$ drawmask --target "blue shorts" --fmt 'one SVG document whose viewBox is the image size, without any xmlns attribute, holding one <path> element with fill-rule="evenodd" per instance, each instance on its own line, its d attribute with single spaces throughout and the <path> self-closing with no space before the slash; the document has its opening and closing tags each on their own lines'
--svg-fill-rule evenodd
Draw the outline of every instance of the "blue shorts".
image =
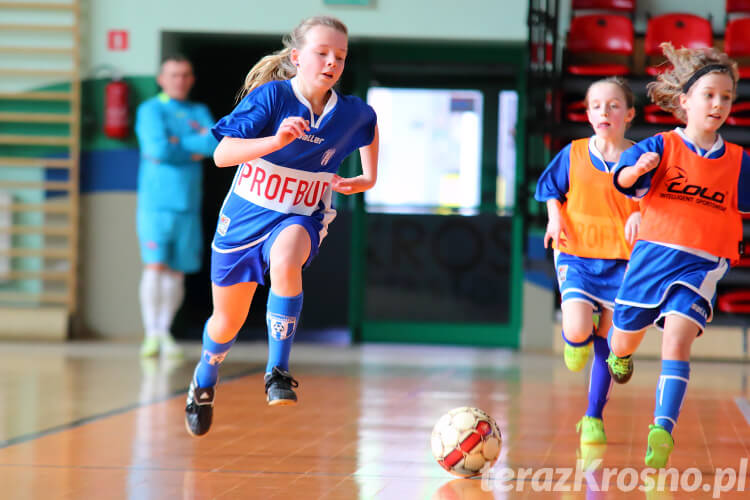
<svg viewBox="0 0 750 500">
<path fill-rule="evenodd" d="M 136 222 L 142 259 L 145 264 L 163 264 L 171 269 L 185 273 L 193 273 L 200 270 L 202 262 L 202 222 L 200 214 L 158 210 L 141 210 L 137 211 Z"/>
<path fill-rule="evenodd" d="M 270 266 L 270 251 L 275 240 L 283 229 L 291 225 L 301 225 L 310 235 L 311 247 L 310 254 L 303 267 L 307 267 L 318 254 L 320 243 L 320 222 L 308 216 L 292 216 L 284 219 L 268 233 L 266 237 L 259 240 L 257 244 L 237 251 L 223 252 L 212 246 L 211 265 L 211 281 L 218 286 L 230 286 L 238 283 L 255 282 L 262 285 L 266 284 L 265 277 Z"/>
<path fill-rule="evenodd" d="M 659 306 L 652 308 L 646 308 L 616 303 L 613 318 L 613 323 L 615 327 L 624 332 L 638 332 L 653 324 L 662 331 L 666 316 L 671 315 L 681 316 L 695 323 L 699 328 L 698 336 L 702 334 L 712 309 L 711 304 L 704 298 L 692 290 L 684 286 L 677 285 L 670 288 L 664 300 Z"/>
<path fill-rule="evenodd" d="M 562 302 L 571 301 L 585 302 L 591 304 L 595 309 L 600 305 L 610 310 L 614 308 L 614 301 L 625 273 L 628 261 L 617 259 L 600 259 L 579 257 L 561 252 L 555 252 L 555 264 L 559 288 L 561 293 Z"/>
<path fill-rule="evenodd" d="M 631 257 L 630 264 L 617 297 L 613 322 L 618 329 L 628 332 L 640 331 L 653 323 L 659 328 L 663 328 L 664 318 L 671 314 L 679 315 L 696 323 L 702 333 L 705 325 L 712 320 L 717 283 L 727 273 L 729 266 L 726 259 L 716 257 L 699 255 L 697 251 L 675 248 L 647 241 L 638 241 L 634 247 Z"/>
</svg>

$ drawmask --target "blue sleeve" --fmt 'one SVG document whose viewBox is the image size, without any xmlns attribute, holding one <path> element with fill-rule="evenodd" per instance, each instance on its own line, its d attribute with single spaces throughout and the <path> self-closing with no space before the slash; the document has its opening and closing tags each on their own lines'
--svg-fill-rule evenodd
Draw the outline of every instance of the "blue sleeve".
<svg viewBox="0 0 750 500">
<path fill-rule="evenodd" d="M 743 213 L 750 213 L 750 156 L 747 152 L 743 152 L 740 174 L 738 184 L 738 210 Z"/>
<path fill-rule="evenodd" d="M 211 156 L 218 143 L 213 134 L 207 132 L 202 134 L 196 133 L 182 136 L 179 143 L 187 150 L 192 153 L 200 154 L 206 156 Z M 192 117 L 203 129 L 210 130 L 215 123 L 208 109 L 205 105 L 200 104 L 195 106 Z"/>
<path fill-rule="evenodd" d="M 545 202 L 551 199 L 558 199 L 561 203 L 565 201 L 569 188 L 569 179 L 570 153 L 571 145 L 569 144 L 560 151 L 557 154 L 539 177 L 535 193 L 535 199 L 541 202 Z"/>
<path fill-rule="evenodd" d="M 170 142 L 164 117 L 155 101 L 147 101 L 138 108 L 136 115 L 135 130 L 138 140 L 141 154 L 149 159 L 165 163 L 178 164 L 191 162 L 191 153 L 178 144 Z"/>
<path fill-rule="evenodd" d="M 271 119 L 274 106 L 275 85 L 271 82 L 255 89 L 242 99 L 232 112 L 218 121 L 211 130 L 215 138 L 220 141 L 224 136 L 236 138 L 257 138 L 262 130 L 267 126 Z"/>
<path fill-rule="evenodd" d="M 377 126 L 377 117 L 374 109 L 370 106 L 363 103 L 364 107 L 363 112 L 366 117 L 363 121 L 363 125 L 358 132 L 355 138 L 356 149 L 370 145 L 374 139 L 376 124 Z"/>
<path fill-rule="evenodd" d="M 619 174 L 622 168 L 635 165 L 642 154 L 649 152 L 654 152 L 662 156 L 664 149 L 662 136 L 660 134 L 648 138 L 635 144 L 622 153 L 614 173 L 614 184 L 617 190 L 632 198 L 640 199 L 647 193 L 651 185 L 651 180 L 656 169 L 646 173 L 637 180 L 634 185 L 629 188 L 622 187 L 618 182 Z"/>
</svg>

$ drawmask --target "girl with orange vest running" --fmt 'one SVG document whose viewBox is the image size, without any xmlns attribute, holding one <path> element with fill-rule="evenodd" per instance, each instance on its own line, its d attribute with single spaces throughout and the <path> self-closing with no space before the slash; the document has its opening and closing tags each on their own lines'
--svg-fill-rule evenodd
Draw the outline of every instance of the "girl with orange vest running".
<svg viewBox="0 0 750 500">
<path fill-rule="evenodd" d="M 562 300 L 562 337 L 565 342 L 564 359 L 569 370 L 580 371 L 586 365 L 593 343 L 594 355 L 590 376 L 588 409 L 577 427 L 582 445 L 606 443 L 602 415 L 612 384 L 606 361 L 610 353 L 606 339 L 611 323 L 614 300 L 622 280 L 640 219 L 638 205 L 615 190 L 612 181 L 613 171 L 621 153 L 634 143 L 625 138 L 625 132 L 635 113 L 633 93 L 623 80 L 615 77 L 597 81 L 588 88 L 585 100 L 588 119 L 594 130 L 593 137 L 576 140 L 561 150 L 539 178 L 535 199 L 548 205 L 548 223 L 544 240 L 545 248 L 551 239 L 555 250 L 555 263 Z M 593 317 L 595 312 L 600 312 L 598 327 L 594 327 Z"/>
<path fill-rule="evenodd" d="M 729 115 L 738 80 L 737 64 L 715 49 L 674 49 L 670 43 L 663 43 L 662 50 L 672 67 L 647 86 L 652 101 L 684 122 L 686 126 L 648 138 L 624 152 L 615 171 L 614 182 L 619 191 L 642 202 L 642 223 L 627 272 L 617 297 L 610 340 L 612 355 L 608 361 L 613 378 L 621 384 L 629 379 L 633 368 L 630 356 L 642 341 L 646 328 L 653 323 L 662 330 L 662 371 L 657 385 L 654 424 L 650 426 L 645 462 L 648 467 L 664 468 L 675 443 L 672 437 L 689 380 L 689 360 L 692 343 L 712 317 L 717 282 L 728 272 L 730 261 L 738 260 L 742 231 L 741 212 L 750 212 L 750 157 L 737 145 L 725 142 L 717 132 Z"/>
</svg>

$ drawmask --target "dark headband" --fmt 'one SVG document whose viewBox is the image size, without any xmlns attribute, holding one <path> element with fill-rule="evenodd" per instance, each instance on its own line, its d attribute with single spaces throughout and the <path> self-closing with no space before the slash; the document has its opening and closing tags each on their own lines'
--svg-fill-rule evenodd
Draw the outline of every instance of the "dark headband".
<svg viewBox="0 0 750 500">
<path fill-rule="evenodd" d="M 683 86 L 683 93 L 687 93 L 688 91 L 697 80 L 706 74 L 713 71 L 720 71 L 724 73 L 729 73 L 729 75 L 732 79 L 734 84 L 734 78 L 732 74 L 731 69 L 729 66 L 722 64 L 710 64 L 701 68 L 694 73 Z"/>
</svg>

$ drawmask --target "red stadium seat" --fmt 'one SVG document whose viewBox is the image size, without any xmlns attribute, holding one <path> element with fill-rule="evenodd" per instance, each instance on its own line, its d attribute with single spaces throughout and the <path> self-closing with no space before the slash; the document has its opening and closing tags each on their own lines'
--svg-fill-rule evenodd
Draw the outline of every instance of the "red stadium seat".
<svg viewBox="0 0 750 500">
<path fill-rule="evenodd" d="M 614 55 L 631 56 L 633 51 L 633 42 L 634 38 L 632 21 L 628 18 L 620 15 L 603 15 L 586 15 L 574 17 L 571 21 L 566 48 L 569 55 L 602 55 L 610 57 Z M 598 62 L 582 62 L 568 65 L 567 70 L 570 74 L 599 76 L 622 75 L 629 73 L 630 67 L 625 64 Z"/>
<path fill-rule="evenodd" d="M 585 104 L 583 100 L 573 102 L 567 105 L 566 110 L 566 120 L 574 122 L 588 122 L 588 118 L 586 112 Z"/>
<path fill-rule="evenodd" d="M 750 267 L 750 256 L 743 256 L 741 257 L 740 257 L 739 261 L 734 263 L 733 266 L 734 268 L 739 267 Z"/>
<path fill-rule="evenodd" d="M 735 58 L 750 57 L 750 17 L 745 17 L 732 20 L 727 23 L 724 42 L 724 50 L 730 57 Z M 750 65 L 745 64 L 739 66 L 740 77 L 745 78 L 750 77 Z M 748 4 L 750 5 L 750 0 L 748 0 Z"/>
<path fill-rule="evenodd" d="M 644 121 L 648 123 L 659 124 L 673 124 L 678 125 L 682 123 L 673 114 L 663 110 L 657 104 L 650 104 L 645 106 L 644 107 Z"/>
<path fill-rule="evenodd" d="M 545 149 L 553 155 L 558 152 L 563 148 L 567 141 L 560 137 L 553 136 L 552 134 L 543 134 L 543 142 Z"/>
<path fill-rule="evenodd" d="M 727 292 L 719 295 L 717 302 L 719 310 L 724 312 L 746 314 L 750 314 L 750 290 L 735 290 L 737 291 Z"/>
<path fill-rule="evenodd" d="M 732 263 L 732 267 L 750 267 L 750 248 L 746 248 L 744 253 L 747 255 L 741 255 L 738 262 Z M 743 221 L 743 225 L 748 222 L 750 222 L 750 214 L 745 214 L 741 214 Z M 744 152 L 750 156 L 750 148 L 744 148 Z M 731 306 L 732 302 L 731 296 L 728 300 L 727 304 Z M 740 295 L 735 295 L 734 298 L 741 297 Z M 745 245 L 747 246 L 749 242 L 745 241 Z M 734 305 L 736 308 L 736 303 Z M 750 293 L 750 291 L 747 292 Z"/>
<path fill-rule="evenodd" d="M 746 12 L 750 13 L 750 0 L 726 0 L 726 7 L 725 9 L 727 14 L 734 13 L 739 13 Z"/>
<path fill-rule="evenodd" d="M 636 0 L 572 0 L 571 6 L 572 10 L 607 10 L 627 12 L 633 12 L 635 9 Z"/>
<path fill-rule="evenodd" d="M 726 121 L 727 124 L 733 126 L 743 126 L 745 127 L 750 126 L 750 101 L 745 101 L 743 102 L 737 102 L 733 104 L 730 114 Z"/>
<path fill-rule="evenodd" d="M 692 14 L 682 13 L 671 13 L 653 17 L 648 20 L 644 46 L 647 57 L 660 57 L 662 52 L 659 46 L 661 42 L 670 42 L 677 48 L 708 48 L 713 46 L 713 37 L 711 23 L 706 19 Z M 665 70 L 668 66 L 648 66 L 646 72 L 650 75 L 655 75 Z"/>
</svg>

